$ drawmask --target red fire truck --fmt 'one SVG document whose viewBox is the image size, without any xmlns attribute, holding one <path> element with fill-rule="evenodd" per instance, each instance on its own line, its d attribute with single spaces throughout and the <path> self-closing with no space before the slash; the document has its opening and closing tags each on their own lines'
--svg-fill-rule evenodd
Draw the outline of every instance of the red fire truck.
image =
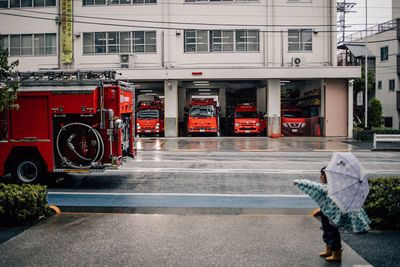
<svg viewBox="0 0 400 267">
<path fill-rule="evenodd" d="M 261 118 L 258 114 L 257 109 L 254 104 L 243 103 L 245 104 L 239 104 L 234 110 L 234 134 L 254 134 L 259 135 L 265 131 L 267 123 L 267 121 L 265 118 Z"/>
<path fill-rule="evenodd" d="M 217 104 L 213 99 L 193 99 L 189 105 L 189 110 L 187 127 L 188 135 L 191 135 L 195 133 L 209 133 L 217 135 L 219 130 L 218 128 L 219 122 L 218 118 L 219 114 Z"/>
<path fill-rule="evenodd" d="M 306 124 L 306 120 L 302 112 L 299 108 L 293 107 L 284 107 L 286 108 L 282 108 L 282 133 L 286 136 L 303 135 L 305 134 Z"/>
<path fill-rule="evenodd" d="M 164 108 L 163 101 L 153 96 L 140 95 L 138 98 L 138 107 L 136 111 L 136 131 L 139 136 L 143 135 L 154 134 L 158 136 L 164 136 Z"/>
<path fill-rule="evenodd" d="M 95 80 L 75 80 L 71 81 L 61 80 L 20 81 L 17 104 L 19 104 L 19 109 L 4 111 L 0 118 L 0 127 L 1 131 L 0 140 L 0 177 L 10 172 L 17 183 L 37 183 L 45 173 L 66 172 L 83 172 L 100 171 L 110 168 L 115 168 L 122 164 L 126 157 L 133 157 L 136 152 L 133 145 L 134 121 L 134 113 L 133 90 L 115 82 Z"/>
</svg>

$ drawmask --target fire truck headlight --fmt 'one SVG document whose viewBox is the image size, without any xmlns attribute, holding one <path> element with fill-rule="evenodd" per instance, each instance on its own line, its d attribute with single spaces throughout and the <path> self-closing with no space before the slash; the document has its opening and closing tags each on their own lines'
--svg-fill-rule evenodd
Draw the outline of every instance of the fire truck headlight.
<svg viewBox="0 0 400 267">
<path fill-rule="evenodd" d="M 155 127 L 157 129 L 161 128 L 160 127 L 159 123 L 157 123 Z"/>
<path fill-rule="evenodd" d="M 285 127 L 288 127 L 288 124 L 286 123 L 281 124 Z"/>
<path fill-rule="evenodd" d="M 123 124 L 121 119 L 116 119 L 114 123 L 115 127 L 119 129 L 122 128 Z"/>
<path fill-rule="evenodd" d="M 139 126 L 141 125 L 137 123 L 136 128 L 138 129 L 142 128 Z"/>
<path fill-rule="evenodd" d="M 305 123 L 300 123 L 300 127 L 305 127 Z"/>
<path fill-rule="evenodd" d="M 235 127 L 239 127 L 241 125 L 239 123 L 235 123 Z"/>
<path fill-rule="evenodd" d="M 261 123 L 256 123 L 256 127 L 257 125 L 259 128 L 260 124 Z"/>
</svg>

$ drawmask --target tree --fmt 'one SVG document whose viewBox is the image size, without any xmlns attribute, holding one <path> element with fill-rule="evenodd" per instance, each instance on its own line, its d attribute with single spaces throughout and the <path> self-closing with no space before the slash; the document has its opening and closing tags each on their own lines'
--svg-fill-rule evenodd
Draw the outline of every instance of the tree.
<svg viewBox="0 0 400 267">
<path fill-rule="evenodd" d="M 357 94 L 360 92 L 365 92 L 365 67 L 363 64 L 362 69 L 362 74 L 361 78 L 358 78 L 354 80 L 353 92 L 354 106 L 353 104 L 354 116 L 354 121 L 358 123 L 359 125 L 364 124 L 364 114 L 365 108 L 361 106 L 357 106 L 355 101 L 357 98 Z M 368 71 L 368 94 L 370 97 L 372 93 L 375 88 L 375 73 L 372 71 Z"/>
<path fill-rule="evenodd" d="M 4 111 L 4 110 L 8 109 L 19 108 L 18 104 L 13 103 L 17 98 L 17 94 L 18 84 L 17 82 L 13 83 L 10 83 L 9 80 L 12 75 L 12 73 L 16 66 L 20 63 L 17 61 L 12 62 L 9 66 L 8 61 L 8 50 L 0 47 L 0 112 Z"/>
<path fill-rule="evenodd" d="M 373 98 L 369 106 L 368 117 L 368 122 L 371 127 L 381 127 L 382 125 L 382 106 L 379 100 L 375 98 Z"/>
</svg>

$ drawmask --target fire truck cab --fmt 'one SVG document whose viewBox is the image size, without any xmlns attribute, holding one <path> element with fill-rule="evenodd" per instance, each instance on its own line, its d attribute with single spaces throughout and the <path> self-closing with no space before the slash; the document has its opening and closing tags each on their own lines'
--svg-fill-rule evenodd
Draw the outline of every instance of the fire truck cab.
<svg viewBox="0 0 400 267">
<path fill-rule="evenodd" d="M 162 136 L 164 135 L 164 108 L 163 101 L 152 96 L 148 96 L 140 95 L 138 98 L 138 107 L 136 111 L 136 131 L 138 136 L 151 134 L 153 135 Z"/>
<path fill-rule="evenodd" d="M 66 172 L 83 172 L 102 171 L 109 168 L 117 168 L 128 157 L 133 157 L 136 152 L 133 145 L 134 121 L 133 112 L 134 108 L 133 97 L 133 90 L 114 83 L 106 84 L 100 81 L 53 81 L 48 80 L 21 82 L 18 91 L 18 99 L 19 109 L 7 110 L 0 114 L 0 176 L 10 173 L 15 181 L 19 183 L 38 183 L 45 173 Z"/>
<path fill-rule="evenodd" d="M 189 111 L 188 115 L 187 130 L 189 136 L 196 133 L 209 133 L 217 135 L 219 130 L 219 110 L 216 101 L 213 99 L 193 99 L 189 105 Z"/>
<path fill-rule="evenodd" d="M 251 104 L 243 103 L 245 104 L 239 104 L 234 110 L 234 134 L 254 134 L 259 135 L 265 131 L 267 123 L 267 119 L 260 117 L 255 106 Z"/>
</svg>

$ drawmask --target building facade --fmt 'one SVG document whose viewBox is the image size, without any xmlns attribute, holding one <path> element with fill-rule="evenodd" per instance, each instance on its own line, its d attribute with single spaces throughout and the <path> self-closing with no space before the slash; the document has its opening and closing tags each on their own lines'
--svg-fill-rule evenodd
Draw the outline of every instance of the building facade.
<svg viewBox="0 0 400 267">
<path fill-rule="evenodd" d="M 240 1 L 186 0 L 0 0 L 0 46 L 8 48 L 10 54 L 9 61 L 19 60 L 19 71 L 84 70 L 114 69 L 120 74 L 117 78 L 134 83 L 137 94 L 154 94 L 164 98 L 166 129 L 166 136 L 181 136 L 184 131 L 185 110 L 192 97 L 215 97 L 221 108 L 221 118 L 222 132 L 228 132 L 229 112 L 235 104 L 246 101 L 256 103 L 258 111 L 268 117 L 271 130 L 279 119 L 284 108 L 296 106 L 312 121 L 319 121 L 307 135 L 342 136 L 352 136 L 353 117 L 352 110 L 353 97 L 351 80 L 360 76 L 360 67 L 337 67 L 336 56 L 336 0 L 254 0 Z"/>
</svg>

